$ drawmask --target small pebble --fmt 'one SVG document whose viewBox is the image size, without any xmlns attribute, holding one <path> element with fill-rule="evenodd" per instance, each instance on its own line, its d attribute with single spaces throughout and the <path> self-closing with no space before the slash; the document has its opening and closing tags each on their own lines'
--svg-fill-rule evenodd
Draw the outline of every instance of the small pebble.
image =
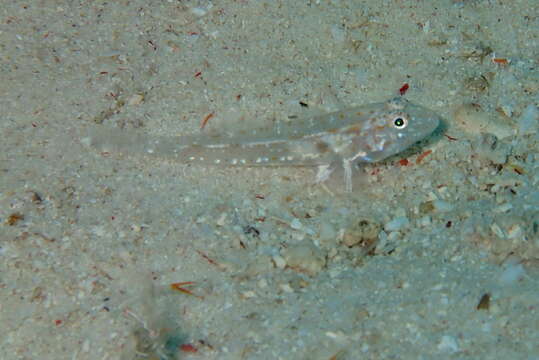
<svg viewBox="0 0 539 360">
<path fill-rule="evenodd" d="M 503 104 L 500 106 L 500 110 L 504 113 L 503 114 L 508 117 L 512 117 L 513 113 L 513 106 L 509 104 Z"/>
<path fill-rule="evenodd" d="M 334 40 L 338 43 L 342 43 L 344 42 L 346 38 L 346 34 L 344 28 L 343 29 L 342 25 L 333 25 L 331 28 L 331 33 Z"/>
<path fill-rule="evenodd" d="M 500 226 L 495 223 L 492 223 L 490 227 L 490 228 L 494 234 L 500 238 L 505 238 L 505 235 L 503 231 L 500 227 Z"/>
<path fill-rule="evenodd" d="M 144 95 L 140 94 L 134 94 L 128 99 L 127 104 L 131 106 L 141 104 L 144 100 Z"/>
<path fill-rule="evenodd" d="M 500 276 L 499 280 L 502 284 L 507 285 L 511 284 L 515 282 L 525 275 L 525 270 L 523 266 L 521 264 L 517 263 L 518 264 L 509 264 L 504 270 Z"/>
<path fill-rule="evenodd" d="M 517 224 L 514 224 L 507 229 L 507 235 L 508 239 L 516 239 L 521 238 L 524 234 L 524 230 L 521 225 Z"/>
<path fill-rule="evenodd" d="M 262 289 L 267 287 L 268 285 L 268 283 L 266 279 L 263 278 L 259 280 L 257 284 L 259 288 L 263 288 Z"/>
<path fill-rule="evenodd" d="M 195 15 L 201 17 L 207 14 L 207 10 L 199 7 L 195 7 L 191 9 L 191 12 Z"/>
<path fill-rule="evenodd" d="M 455 352 L 459 351 L 459 347 L 457 342 L 455 338 L 451 336 L 445 335 L 444 335 L 438 345 L 438 349 L 441 351 L 448 352 Z"/>
<path fill-rule="evenodd" d="M 314 276 L 323 269 L 326 263 L 326 254 L 312 244 L 307 241 L 304 241 L 298 245 L 290 246 L 284 250 L 283 255 L 284 258 L 288 267 L 298 272 L 305 273 L 310 276 Z"/>
<path fill-rule="evenodd" d="M 322 221 L 320 225 L 319 238 L 321 242 L 332 242 L 336 239 L 337 235 L 337 233 L 335 229 L 331 223 L 327 221 Z"/>
<path fill-rule="evenodd" d="M 381 225 L 373 221 L 366 219 L 360 219 L 351 226 L 345 229 L 342 241 L 343 244 L 348 247 L 359 246 L 363 247 L 365 249 L 370 249 L 377 244 L 378 236 L 381 230 Z"/>
<path fill-rule="evenodd" d="M 432 221 L 432 218 L 430 216 L 426 215 L 422 217 L 418 220 L 418 225 L 422 227 L 426 227 L 431 225 Z"/>
<path fill-rule="evenodd" d="M 514 206 L 510 203 L 506 203 L 504 204 L 499 206 L 494 209 L 493 211 L 499 213 L 504 213 L 512 209 L 513 207 Z"/>
<path fill-rule="evenodd" d="M 248 291 L 243 292 L 241 295 L 242 298 L 247 299 L 256 297 L 256 293 L 253 291 L 252 290 L 248 290 Z"/>
<path fill-rule="evenodd" d="M 216 225 L 220 226 L 224 226 L 226 222 L 227 213 L 223 212 L 219 217 L 216 222 Z"/>
<path fill-rule="evenodd" d="M 435 211 L 440 213 L 452 211 L 454 209 L 454 205 L 446 201 L 442 200 L 434 200 L 432 203 L 433 206 Z"/>
<path fill-rule="evenodd" d="M 284 283 L 279 285 L 279 288 L 286 293 L 293 293 L 294 291 L 294 289 L 288 283 Z"/>
<path fill-rule="evenodd" d="M 273 255 L 273 260 L 275 264 L 276 267 L 280 269 L 284 269 L 286 265 L 286 262 L 284 258 L 279 255 L 275 255 L 274 257 Z"/>
<path fill-rule="evenodd" d="M 529 104 L 525 109 L 521 115 L 518 120 L 518 127 L 520 135 L 532 134 L 536 133 L 539 129 L 539 109 L 533 104 Z"/>
<path fill-rule="evenodd" d="M 296 218 L 292 220 L 290 224 L 291 228 L 298 230 L 302 229 L 303 226 L 301 222 Z"/>
<path fill-rule="evenodd" d="M 389 222 L 383 228 L 387 231 L 396 231 L 406 227 L 409 225 L 409 221 L 407 217 L 405 216 L 401 216 L 395 218 Z"/>
</svg>

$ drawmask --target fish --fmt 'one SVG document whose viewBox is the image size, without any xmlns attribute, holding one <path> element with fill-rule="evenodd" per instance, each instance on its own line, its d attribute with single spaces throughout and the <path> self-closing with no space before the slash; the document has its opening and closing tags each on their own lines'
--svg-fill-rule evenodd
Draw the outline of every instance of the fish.
<svg viewBox="0 0 539 360">
<path fill-rule="evenodd" d="M 433 133 L 441 121 L 440 116 L 433 111 L 409 101 L 402 97 L 395 97 L 386 101 L 353 107 L 334 112 L 292 120 L 253 130 L 241 130 L 234 134 L 209 134 L 170 136 L 152 136 L 136 132 L 105 128 L 101 126 L 91 128 L 89 136 L 89 142 L 91 146 L 102 151 L 112 152 L 133 153 L 172 158 L 181 163 L 217 166 L 299 166 L 318 167 L 316 178 L 317 183 L 325 181 L 338 166 L 342 166 L 344 170 L 345 186 L 347 192 L 352 192 L 352 168 L 354 164 L 378 162 L 403 151 Z"/>
</svg>

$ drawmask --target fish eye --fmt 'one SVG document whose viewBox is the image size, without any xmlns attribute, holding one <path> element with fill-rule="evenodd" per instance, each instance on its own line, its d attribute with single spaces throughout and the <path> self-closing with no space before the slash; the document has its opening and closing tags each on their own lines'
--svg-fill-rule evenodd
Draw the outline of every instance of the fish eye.
<svg viewBox="0 0 539 360">
<path fill-rule="evenodd" d="M 393 123 L 394 127 L 398 129 L 402 129 L 406 127 L 408 123 L 407 119 L 401 116 L 398 116 L 394 118 Z"/>
</svg>

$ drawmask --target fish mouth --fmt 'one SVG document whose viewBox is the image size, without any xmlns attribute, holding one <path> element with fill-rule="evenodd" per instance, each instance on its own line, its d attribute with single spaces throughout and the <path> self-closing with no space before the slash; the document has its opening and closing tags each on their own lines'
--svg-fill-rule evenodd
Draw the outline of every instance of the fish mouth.
<svg viewBox="0 0 539 360">
<path fill-rule="evenodd" d="M 417 115 L 418 119 L 422 119 L 422 128 L 420 132 L 424 138 L 434 132 L 440 125 L 442 121 L 440 116 L 432 110 L 422 107 L 418 106 L 418 110 L 422 113 Z"/>
<path fill-rule="evenodd" d="M 404 143 L 407 144 L 403 147 L 408 147 L 413 145 L 427 138 L 434 133 L 436 129 L 440 126 L 441 122 L 441 118 L 435 113 L 431 111 L 428 112 L 428 116 L 423 110 L 421 118 L 418 122 L 421 124 L 419 124 L 408 132 L 408 136 Z"/>
<path fill-rule="evenodd" d="M 437 115 L 433 114 L 433 116 L 429 118 L 428 125 L 428 129 L 426 132 L 425 136 L 429 135 L 435 131 L 440 125 L 441 121 L 440 117 Z"/>
</svg>

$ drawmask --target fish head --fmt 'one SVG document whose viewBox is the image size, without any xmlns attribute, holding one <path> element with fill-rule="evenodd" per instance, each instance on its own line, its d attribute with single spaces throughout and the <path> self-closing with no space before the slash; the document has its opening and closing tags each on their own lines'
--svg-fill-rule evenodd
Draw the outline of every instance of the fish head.
<svg viewBox="0 0 539 360">
<path fill-rule="evenodd" d="M 367 122 L 367 127 L 363 133 L 366 134 L 366 139 L 361 139 L 369 150 L 361 159 L 368 162 L 375 162 L 396 154 L 406 149 L 415 143 L 427 137 L 439 126 L 441 119 L 439 115 L 432 111 L 422 106 L 414 104 L 401 97 L 397 97 L 387 101 L 377 112 L 373 114 Z"/>
</svg>

